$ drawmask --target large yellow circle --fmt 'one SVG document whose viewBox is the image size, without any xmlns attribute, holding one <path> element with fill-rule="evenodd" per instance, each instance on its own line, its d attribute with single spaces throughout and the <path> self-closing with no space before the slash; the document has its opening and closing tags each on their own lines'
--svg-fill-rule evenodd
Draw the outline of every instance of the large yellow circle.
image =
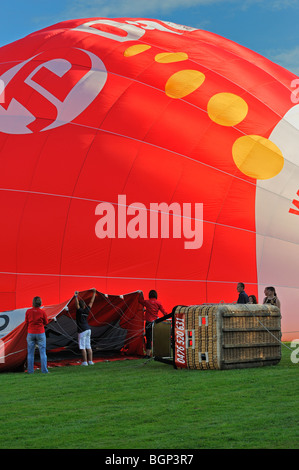
<svg viewBox="0 0 299 470">
<path fill-rule="evenodd" d="M 248 106 L 244 99 L 237 95 L 230 93 L 220 93 L 214 95 L 209 101 L 207 107 L 208 114 L 211 120 L 220 125 L 225 126 L 234 126 L 241 122 L 246 116 L 248 112 Z"/>
<path fill-rule="evenodd" d="M 243 136 L 237 139 L 233 145 L 232 149 L 232 153 L 234 161 L 239 170 L 246 175 L 255 179 L 268 179 L 273 177 L 280 173 L 284 165 L 284 160 L 281 150 L 271 141 L 263 137 L 256 135 L 246 135 L 248 136 Z"/>
<path fill-rule="evenodd" d="M 190 70 L 186 69 L 177 72 L 170 76 L 166 83 L 165 88 L 166 95 L 170 97 L 175 99 L 179 99 L 185 97 L 193 92 L 201 86 L 205 79 L 205 75 L 197 70 Z"/>
</svg>

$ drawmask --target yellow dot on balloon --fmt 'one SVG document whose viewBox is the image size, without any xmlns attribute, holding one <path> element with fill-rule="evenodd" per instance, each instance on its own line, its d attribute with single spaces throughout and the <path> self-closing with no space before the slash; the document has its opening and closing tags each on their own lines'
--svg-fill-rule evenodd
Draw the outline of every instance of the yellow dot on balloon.
<svg viewBox="0 0 299 470">
<path fill-rule="evenodd" d="M 185 97 L 193 92 L 201 86 L 205 79 L 205 75 L 197 70 L 182 70 L 177 72 L 170 76 L 166 83 L 165 88 L 166 95 L 172 98 L 177 99 Z"/>
<path fill-rule="evenodd" d="M 160 53 L 155 56 L 155 61 L 159 63 L 172 63 L 177 62 L 184 61 L 188 59 L 188 55 L 187 54 L 183 52 L 172 53 L 166 52 L 168 53 Z"/>
<path fill-rule="evenodd" d="M 126 57 L 131 57 L 139 54 L 151 48 L 151 46 L 144 44 L 136 44 L 129 47 L 125 50 L 124 55 Z"/>
<path fill-rule="evenodd" d="M 255 179 L 260 179 L 262 180 L 271 178 L 280 173 L 284 165 L 284 159 L 281 151 L 273 142 L 263 137 L 256 135 L 246 135 L 248 136 L 243 136 L 237 139 L 233 145 L 232 149 L 232 153 L 234 161 L 239 170 L 246 175 Z"/>
<path fill-rule="evenodd" d="M 209 100 L 207 108 L 208 114 L 211 120 L 220 125 L 225 126 L 234 126 L 241 122 L 246 116 L 248 112 L 248 106 L 246 102 L 239 96 L 231 93 L 220 93 L 215 95 Z"/>
</svg>

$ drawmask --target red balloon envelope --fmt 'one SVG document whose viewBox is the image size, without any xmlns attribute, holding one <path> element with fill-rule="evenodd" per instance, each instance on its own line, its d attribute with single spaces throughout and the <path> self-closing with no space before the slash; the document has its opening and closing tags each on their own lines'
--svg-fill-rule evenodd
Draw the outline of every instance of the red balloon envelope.
<svg viewBox="0 0 299 470">
<path fill-rule="evenodd" d="M 0 110 L 0 146 L 1 150 L 0 199 L 2 220 L 0 236 L 0 299 L 2 311 L 30 305 L 33 296 L 40 295 L 46 305 L 60 303 L 71 296 L 76 289 L 84 290 L 94 286 L 100 291 L 115 294 L 155 288 L 163 305 L 169 312 L 174 305 L 224 301 L 231 302 L 237 299 L 236 283 L 245 282 L 247 293 L 256 295 L 261 303 L 265 286 L 274 285 L 282 305 L 284 340 L 293 337 L 298 329 L 295 316 L 299 298 L 299 173 L 298 160 L 299 109 L 296 91 L 296 76 L 247 49 L 212 33 L 155 20 L 98 18 L 67 21 L 34 33 L 1 49 L 0 77 L 2 86 Z"/>
</svg>

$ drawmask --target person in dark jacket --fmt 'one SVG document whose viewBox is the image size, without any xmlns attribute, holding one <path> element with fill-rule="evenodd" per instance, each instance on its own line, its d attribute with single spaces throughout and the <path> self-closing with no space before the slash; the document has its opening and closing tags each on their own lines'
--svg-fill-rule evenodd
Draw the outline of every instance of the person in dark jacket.
<svg viewBox="0 0 299 470">
<path fill-rule="evenodd" d="M 244 289 L 245 289 L 245 287 L 244 283 L 240 282 L 237 285 L 237 291 L 239 292 L 239 296 L 237 302 L 237 304 L 246 304 L 249 302 L 249 298 L 247 294 Z"/>
</svg>

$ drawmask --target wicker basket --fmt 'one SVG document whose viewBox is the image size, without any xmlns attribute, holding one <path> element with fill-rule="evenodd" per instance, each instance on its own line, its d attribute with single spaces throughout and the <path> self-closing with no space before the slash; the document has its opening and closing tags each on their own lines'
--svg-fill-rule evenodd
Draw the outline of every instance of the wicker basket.
<svg viewBox="0 0 299 470">
<path fill-rule="evenodd" d="M 176 367 L 194 369 L 223 369 L 244 368 L 278 364 L 281 358 L 281 314 L 277 307 L 270 305 L 260 305 L 218 304 L 209 305 L 177 306 L 173 312 L 173 320 L 174 324 L 173 335 L 174 363 Z"/>
</svg>

